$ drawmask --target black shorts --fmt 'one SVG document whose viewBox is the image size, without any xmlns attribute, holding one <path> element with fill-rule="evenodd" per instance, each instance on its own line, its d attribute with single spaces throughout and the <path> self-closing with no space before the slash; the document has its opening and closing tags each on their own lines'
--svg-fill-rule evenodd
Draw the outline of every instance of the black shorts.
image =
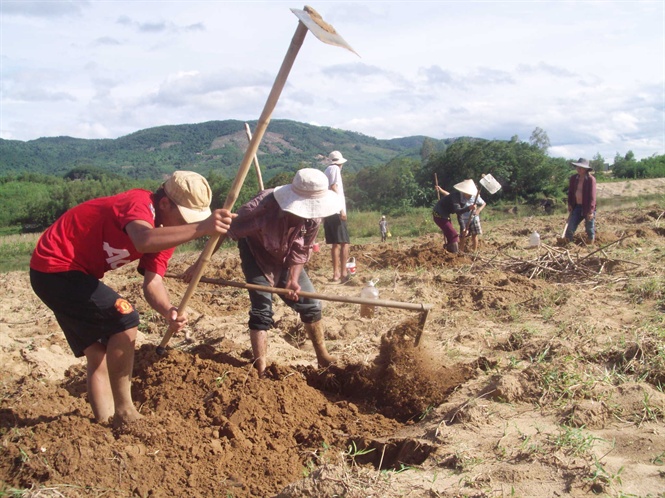
<svg viewBox="0 0 665 498">
<path fill-rule="evenodd" d="M 132 305 L 113 290 L 95 277 L 76 271 L 53 273 L 45 273 L 30 269 L 30 278 L 32 287 L 37 296 L 52 310 L 75 356 L 80 357 L 84 355 L 84 350 L 96 342 L 106 343 L 109 336 L 139 326 L 139 315 Z"/>
<path fill-rule="evenodd" d="M 324 218 L 324 224 L 325 240 L 327 244 L 349 244 L 350 240 L 347 228 L 346 220 L 342 220 L 339 214 L 335 214 Z"/>
</svg>

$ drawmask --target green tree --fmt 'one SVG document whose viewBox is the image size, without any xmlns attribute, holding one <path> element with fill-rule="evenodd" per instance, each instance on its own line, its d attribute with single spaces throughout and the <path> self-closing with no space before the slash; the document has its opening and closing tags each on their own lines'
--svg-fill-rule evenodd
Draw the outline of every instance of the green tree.
<svg viewBox="0 0 665 498">
<path fill-rule="evenodd" d="M 354 175 L 345 178 L 345 191 L 348 208 L 367 210 L 379 210 L 390 213 L 401 212 L 415 206 L 422 205 L 427 198 L 427 194 L 415 178 L 420 169 L 420 164 L 417 160 L 402 158 L 391 160 L 386 166 L 365 168 Z"/>
<path fill-rule="evenodd" d="M 437 173 L 443 188 L 450 191 L 455 184 L 469 178 L 478 182 L 484 173 L 492 174 L 502 185 L 503 189 L 493 196 L 496 200 L 505 197 L 517 200 L 524 199 L 535 199 L 544 193 L 551 194 L 559 191 L 568 169 L 558 161 L 552 161 L 540 146 L 515 140 L 504 141 L 464 140 L 450 145 L 443 154 L 435 154 L 423 168 L 423 175 L 419 178 L 421 185 L 426 185 L 433 172 Z"/>
<path fill-rule="evenodd" d="M 421 160 L 425 163 L 429 158 L 436 150 L 436 145 L 434 141 L 430 138 L 426 137 L 423 141 L 420 152 Z"/>
<path fill-rule="evenodd" d="M 529 143 L 534 146 L 545 152 L 549 149 L 551 144 L 549 138 L 547 134 L 544 130 L 537 126 L 533 131 L 529 139 Z"/>
<path fill-rule="evenodd" d="M 590 162 L 590 164 L 594 171 L 604 171 L 605 169 L 605 161 L 601 154 L 597 153 Z"/>
</svg>

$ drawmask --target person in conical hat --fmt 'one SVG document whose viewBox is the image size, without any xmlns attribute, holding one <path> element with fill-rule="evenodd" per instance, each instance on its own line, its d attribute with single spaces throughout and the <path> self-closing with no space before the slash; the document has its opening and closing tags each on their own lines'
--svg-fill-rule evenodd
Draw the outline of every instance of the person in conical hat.
<svg viewBox="0 0 665 498">
<path fill-rule="evenodd" d="M 449 192 L 438 185 L 435 185 L 436 192 L 441 195 L 440 199 L 434 204 L 432 211 L 433 220 L 441 230 L 446 242 L 443 248 L 447 251 L 454 254 L 458 253 L 460 249 L 460 235 L 453 226 L 451 219 L 452 214 L 459 216 L 470 211 L 470 207 L 463 207 L 467 199 L 463 191 L 471 193 L 477 193 L 477 190 L 472 180 L 466 180 L 455 185 L 453 191 Z"/>
<path fill-rule="evenodd" d="M 460 251 L 465 252 L 468 238 L 471 237 L 471 250 L 474 252 L 478 251 L 479 237 L 482 233 L 479 215 L 486 205 L 484 200 L 480 197 L 478 189 L 472 179 L 466 179 L 463 181 L 454 185 L 454 188 L 461 193 L 462 202 L 459 210 L 457 214 L 460 227 Z"/>
</svg>

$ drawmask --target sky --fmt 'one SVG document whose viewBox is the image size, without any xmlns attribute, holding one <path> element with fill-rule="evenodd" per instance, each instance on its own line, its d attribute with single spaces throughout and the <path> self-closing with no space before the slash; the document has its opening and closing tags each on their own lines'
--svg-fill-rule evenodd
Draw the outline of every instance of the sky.
<svg viewBox="0 0 665 498">
<path fill-rule="evenodd" d="M 347 130 L 382 139 L 421 135 L 439 139 L 469 136 L 492 140 L 529 139 L 536 127 L 545 131 L 550 141 L 549 156 L 571 159 L 601 155 L 608 163 L 632 150 L 637 159 L 665 153 L 665 0 L 645 1 L 424 1 L 394 1 L 321 2 L 309 3 L 357 53 L 323 43 L 308 32 L 270 119 L 284 119 Z M 291 8 L 302 9 L 305 4 L 277 1 L 230 1 L 0 0 L 0 138 L 27 141 L 41 137 L 116 138 L 150 127 L 231 119 L 258 120 L 299 23 Z"/>
</svg>

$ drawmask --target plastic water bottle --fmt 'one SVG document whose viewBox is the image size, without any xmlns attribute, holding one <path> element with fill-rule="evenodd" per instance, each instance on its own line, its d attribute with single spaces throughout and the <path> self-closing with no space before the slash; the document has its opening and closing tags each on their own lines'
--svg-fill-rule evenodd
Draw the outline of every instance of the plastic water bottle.
<svg viewBox="0 0 665 498">
<path fill-rule="evenodd" d="M 530 247 L 536 247 L 540 246 L 540 236 L 537 231 L 535 231 L 530 235 L 529 242 Z"/>
<path fill-rule="evenodd" d="M 370 279 L 360 292 L 360 297 L 364 299 L 379 299 L 379 292 L 375 285 L 378 280 L 375 282 Z M 375 315 L 376 306 L 368 304 L 361 304 L 360 309 L 360 316 L 364 318 L 371 318 Z"/>
</svg>

